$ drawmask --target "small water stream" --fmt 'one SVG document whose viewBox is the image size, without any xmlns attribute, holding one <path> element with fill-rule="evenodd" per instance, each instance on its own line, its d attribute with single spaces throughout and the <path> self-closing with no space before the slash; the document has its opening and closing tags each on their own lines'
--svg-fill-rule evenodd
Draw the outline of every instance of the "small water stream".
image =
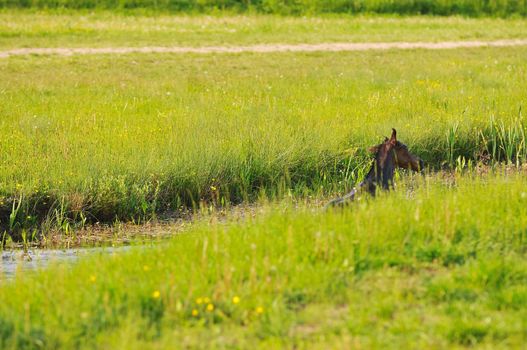
<svg viewBox="0 0 527 350">
<path fill-rule="evenodd" d="M 13 250 L 3 251 L 1 254 L 2 259 L 0 267 L 0 280 L 7 280 L 11 279 L 18 273 L 25 273 L 46 267 L 51 263 L 66 264 L 70 265 L 77 261 L 81 258 L 96 254 L 102 254 L 107 255 L 125 252 L 135 247 L 133 246 L 121 246 L 117 247 L 106 247 L 84 248 L 60 249 L 37 249 L 31 250 L 26 253 L 21 250 Z"/>
</svg>

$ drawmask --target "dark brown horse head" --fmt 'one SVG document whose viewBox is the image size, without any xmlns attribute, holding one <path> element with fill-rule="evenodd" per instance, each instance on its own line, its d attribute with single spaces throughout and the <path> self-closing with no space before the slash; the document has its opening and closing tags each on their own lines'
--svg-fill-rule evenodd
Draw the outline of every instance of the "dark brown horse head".
<svg viewBox="0 0 527 350">
<path fill-rule="evenodd" d="M 383 168 L 388 158 L 389 160 L 388 154 L 393 151 L 394 155 L 393 161 L 395 166 L 400 168 L 409 169 L 416 171 L 420 171 L 424 169 L 424 161 L 417 156 L 409 152 L 408 147 L 403 143 L 397 140 L 396 135 L 396 130 L 392 128 L 392 134 L 389 140 L 387 137 L 382 144 L 373 147 L 369 150 L 376 154 L 376 159 Z"/>
<path fill-rule="evenodd" d="M 394 148 L 395 152 L 395 160 L 396 164 L 399 168 L 410 169 L 414 171 L 418 172 L 424 169 L 424 163 L 422 159 L 415 155 L 409 152 L 408 147 L 404 144 L 398 141 L 397 141 Z"/>
</svg>

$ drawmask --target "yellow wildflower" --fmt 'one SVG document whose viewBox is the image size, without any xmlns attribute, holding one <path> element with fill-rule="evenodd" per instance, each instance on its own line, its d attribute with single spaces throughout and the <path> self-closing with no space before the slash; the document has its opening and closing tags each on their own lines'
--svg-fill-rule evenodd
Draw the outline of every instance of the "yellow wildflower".
<svg viewBox="0 0 527 350">
<path fill-rule="evenodd" d="M 234 296 L 232 299 L 233 304 L 238 304 L 240 302 L 240 298 L 238 296 Z"/>
<path fill-rule="evenodd" d="M 256 309 L 256 313 L 258 314 L 262 314 L 264 312 L 264 308 L 260 306 L 259 305 Z"/>
<path fill-rule="evenodd" d="M 203 303 L 203 299 L 201 298 L 197 298 L 196 300 L 196 304 L 200 305 L 201 304 Z"/>
<path fill-rule="evenodd" d="M 194 309 L 192 311 L 192 316 L 196 317 L 196 316 L 200 315 L 199 314 L 198 310 Z"/>
<path fill-rule="evenodd" d="M 160 292 L 157 290 L 153 292 L 152 295 L 153 298 L 156 299 L 160 297 Z"/>
<path fill-rule="evenodd" d="M 208 312 L 212 312 L 214 309 L 214 305 L 212 304 L 208 304 L 206 309 L 207 309 Z"/>
</svg>

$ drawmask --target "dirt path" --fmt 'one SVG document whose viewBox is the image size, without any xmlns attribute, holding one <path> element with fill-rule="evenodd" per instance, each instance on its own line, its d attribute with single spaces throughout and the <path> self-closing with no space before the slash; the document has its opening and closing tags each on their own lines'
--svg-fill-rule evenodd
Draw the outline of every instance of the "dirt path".
<svg viewBox="0 0 527 350">
<path fill-rule="evenodd" d="M 115 47 L 93 48 L 23 48 L 0 51 L 0 58 L 6 58 L 11 56 L 28 55 L 53 55 L 68 56 L 75 55 L 108 54 L 149 53 L 196 53 L 200 54 L 217 53 L 242 53 L 246 52 L 259 53 L 282 52 L 310 52 L 325 51 L 329 52 L 350 51 L 382 50 L 397 49 L 427 49 L 431 50 L 465 48 L 494 47 L 527 46 L 527 39 L 513 39 L 509 40 L 483 41 L 458 41 L 436 42 L 396 42 L 362 43 L 330 43 L 308 44 L 264 44 L 244 46 L 220 46 L 186 47 L 174 46 L 162 47 L 158 46 L 146 47 Z"/>
</svg>

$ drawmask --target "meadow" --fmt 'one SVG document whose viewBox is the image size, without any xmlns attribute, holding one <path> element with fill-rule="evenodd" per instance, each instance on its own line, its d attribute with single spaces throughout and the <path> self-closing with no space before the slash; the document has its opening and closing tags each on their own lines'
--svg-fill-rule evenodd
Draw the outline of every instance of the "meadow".
<svg viewBox="0 0 527 350">
<path fill-rule="evenodd" d="M 186 55 L 141 55 L 76 57 L 34 56 L 11 57 L 0 61 L 1 126 L 0 145 L 0 224 L 3 230 L 31 236 L 40 235 L 34 228 L 71 227 L 96 222 L 110 223 L 116 220 L 142 222 L 158 215 L 177 216 L 179 212 L 204 202 L 219 206 L 254 199 L 263 194 L 280 197 L 290 192 L 296 195 L 326 195 L 347 190 L 363 173 L 369 162 L 367 148 L 377 143 L 394 127 L 399 130 L 399 137 L 433 169 L 458 162 L 499 161 L 516 164 L 524 162 L 527 155 L 522 107 L 525 102 L 526 47 L 432 51 L 407 51 L 335 53 L 297 53 Z"/>
<path fill-rule="evenodd" d="M 526 263 L 527 185 L 525 173 L 501 170 L 482 176 L 471 172 L 455 175 L 417 177 L 399 181 L 397 191 L 369 200 L 363 198 L 348 210 L 326 213 L 311 205 L 287 200 L 269 203 L 260 202 L 256 216 L 240 222 L 213 222 L 203 223 L 161 245 L 121 254 L 88 258 L 71 267 L 59 266 L 34 274 L 23 274 L 0 288 L 0 346 L 4 349 L 91 349 L 254 348 L 359 349 L 442 349 L 446 348 L 521 349 L 526 341 L 527 267 Z"/>
<path fill-rule="evenodd" d="M 161 14 L 147 16 L 130 14 L 124 15 L 109 11 L 86 11 L 80 13 L 76 11 L 40 11 L 0 10 L 0 49 L 31 47 L 67 47 L 84 46 L 88 47 L 174 45 L 194 46 L 213 45 L 236 45 L 266 43 L 364 42 L 474 40 L 512 39 L 525 37 L 526 20 L 522 18 L 511 19 L 450 17 L 405 17 L 389 16 L 383 17 L 367 15 L 356 16 L 330 15 L 319 17 L 281 17 L 270 15 L 256 15 L 252 14 L 236 15 L 222 13 L 205 15 L 182 14 L 177 16 Z"/>
<path fill-rule="evenodd" d="M 52 233 L 60 245 L 96 223 L 143 230 L 141 224 L 163 222 L 169 238 L 134 247 L 124 253 L 83 258 L 72 266 L 58 264 L 37 272 L 18 272 L 12 280 L 0 279 L 0 349 L 321 348 L 432 348 L 522 348 L 527 340 L 526 236 L 527 230 L 526 126 L 527 46 L 496 48 L 293 53 L 141 54 L 70 56 L 26 55 L 0 58 L 0 226 L 3 241 L 33 241 L 45 247 Z M 39 12 L 4 10 L 0 12 L 0 50 L 27 47 L 181 45 L 190 46 L 263 43 L 477 40 L 525 38 L 525 19 L 345 16 L 299 17 L 217 14 L 209 16 L 94 12 Z M 400 139 L 428 165 L 424 174 L 396 173 L 396 190 L 371 198 L 364 196 L 344 210 L 324 212 L 321 207 L 331 197 L 346 192 L 361 179 L 372 160 L 367 148 L 381 142 L 394 126 Z M 181 228 L 173 220 L 190 214 L 198 214 Z"/>
</svg>

